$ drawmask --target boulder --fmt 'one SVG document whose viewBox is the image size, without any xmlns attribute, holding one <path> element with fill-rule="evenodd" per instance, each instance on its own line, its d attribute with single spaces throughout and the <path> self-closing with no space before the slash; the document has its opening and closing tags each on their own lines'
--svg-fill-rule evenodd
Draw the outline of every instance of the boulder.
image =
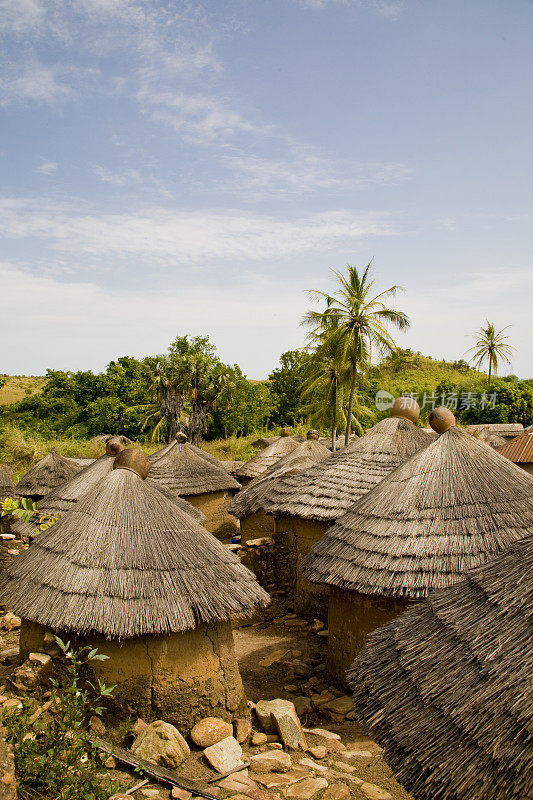
<svg viewBox="0 0 533 800">
<path fill-rule="evenodd" d="M 178 730 L 172 725 L 162 720 L 156 720 L 145 727 L 138 735 L 132 745 L 131 751 L 138 756 L 170 769 L 175 769 L 183 763 L 190 753 L 189 746 Z"/>
<path fill-rule="evenodd" d="M 206 717 L 198 722 L 192 729 L 190 735 L 192 740 L 195 744 L 203 749 L 209 747 L 226 738 L 232 736 L 233 732 L 233 728 L 231 724 L 222 719 L 215 717 Z"/>
<path fill-rule="evenodd" d="M 267 732 L 277 732 L 285 747 L 291 749 L 306 748 L 305 736 L 294 705 L 291 701 L 279 699 L 269 701 L 261 701 L 256 705 L 255 710 L 260 723 Z"/>
<path fill-rule="evenodd" d="M 252 738 L 252 742 L 251 742 L 253 746 L 258 746 L 266 744 L 268 740 L 266 734 L 261 732 L 257 732 L 253 734 Z"/>
<path fill-rule="evenodd" d="M 288 772 L 292 765 L 291 759 L 290 755 L 282 751 L 274 750 L 252 756 L 250 763 L 251 771 L 259 773 L 274 772 Z"/>
<path fill-rule="evenodd" d="M 251 735 L 252 731 L 252 727 L 251 723 L 249 719 L 242 718 L 234 719 L 234 735 L 240 745 L 247 740 Z"/>
<path fill-rule="evenodd" d="M 231 735 L 204 749 L 204 755 L 214 769 L 221 774 L 229 772 L 243 765 L 242 754 L 242 749 L 240 745 L 234 737 Z"/>
<path fill-rule="evenodd" d="M 294 798 L 294 800 L 309 800 L 320 791 L 328 787 L 327 779 L 319 777 L 320 778 L 308 778 L 289 787 L 285 792 L 285 797 L 290 798 Z"/>
</svg>

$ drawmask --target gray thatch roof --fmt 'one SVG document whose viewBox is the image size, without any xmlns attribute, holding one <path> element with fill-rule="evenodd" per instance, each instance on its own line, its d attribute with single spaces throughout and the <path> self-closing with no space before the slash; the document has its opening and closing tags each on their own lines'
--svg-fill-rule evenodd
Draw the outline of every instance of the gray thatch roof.
<svg viewBox="0 0 533 800">
<path fill-rule="evenodd" d="M 97 459 L 93 458 L 71 457 L 66 457 L 68 461 L 72 462 L 80 468 L 84 468 L 88 466 L 93 463 Z"/>
<path fill-rule="evenodd" d="M 0 465 L 0 501 L 8 497 L 13 497 L 15 494 L 15 488 L 11 477 L 12 473 L 12 468 L 6 465 Z"/>
<path fill-rule="evenodd" d="M 278 436 L 268 437 L 260 437 L 250 443 L 250 446 L 254 448 L 259 448 L 263 449 L 274 443 L 282 437 Z M 294 439 L 299 442 L 305 441 L 303 437 L 299 434 L 295 434 L 290 437 Z"/>
<path fill-rule="evenodd" d="M 125 638 L 189 630 L 201 623 L 214 623 L 251 610 L 258 605 L 266 605 L 269 599 L 252 574 L 233 553 L 158 491 L 129 469 L 118 468 L 113 470 L 54 525 L 41 535 L 6 571 L 0 579 L 0 595 L 5 603 L 22 617 L 54 629 L 81 632 L 95 631 L 110 637 Z"/>
<path fill-rule="evenodd" d="M 354 590 L 362 593 L 415 599 L 427 596 L 430 590 L 452 584 L 460 580 L 465 571 L 489 560 L 533 529 L 533 478 L 485 444 L 454 425 L 427 447 L 414 455 L 382 481 L 374 490 L 363 497 L 330 528 L 301 563 L 302 574 L 309 580 Z"/>
<path fill-rule="evenodd" d="M 364 435 L 327 460 L 297 474 L 286 476 L 277 481 L 265 498 L 264 508 L 267 513 L 275 515 L 289 515 L 313 520 L 333 521 L 341 516 L 356 500 L 375 486 L 390 472 L 414 453 L 431 443 L 431 439 L 410 421 L 399 417 L 391 417 L 381 421 L 368 430 Z"/>
<path fill-rule="evenodd" d="M 238 469 L 237 474 L 239 478 L 256 478 L 262 476 L 284 456 L 296 448 L 300 444 L 291 435 L 284 435 L 279 437 L 272 443 L 258 453 Z"/>
<path fill-rule="evenodd" d="M 521 435 L 524 431 L 524 426 L 520 423 L 485 423 L 481 424 L 466 425 L 465 428 L 471 434 L 478 435 L 482 438 L 490 437 L 492 435 L 500 436 L 506 440 L 504 441 L 509 441 L 517 436 Z"/>
<path fill-rule="evenodd" d="M 38 502 L 39 514 L 62 515 L 72 508 L 83 496 L 100 482 L 102 478 L 112 470 L 115 456 L 123 446 L 116 439 L 110 439 L 106 445 L 108 452 L 94 461 L 95 462 L 77 473 L 71 479 L 60 485 Z M 21 535 L 31 537 L 35 535 L 39 526 L 39 517 L 34 517 L 31 521 L 27 522 L 20 521 L 13 524 L 11 528 Z"/>
<path fill-rule="evenodd" d="M 266 494 L 282 476 L 296 473 L 309 468 L 315 464 L 331 457 L 330 451 L 318 441 L 311 439 L 301 443 L 293 450 L 283 457 L 263 476 L 254 480 L 250 484 L 235 495 L 228 507 L 228 512 L 240 519 L 256 512 L 263 508 L 263 501 Z"/>
<path fill-rule="evenodd" d="M 182 443 L 175 441 L 165 454 L 152 462 L 150 477 L 153 482 L 160 485 L 168 491 L 183 497 L 228 490 L 238 490 L 240 485 L 221 465 L 217 459 L 215 464 L 197 453 L 195 448 L 186 442 Z"/>
<path fill-rule="evenodd" d="M 31 469 L 26 474 L 18 483 L 16 489 L 18 495 L 27 497 L 36 496 L 44 496 L 79 473 L 81 468 L 70 459 L 66 458 L 59 454 L 55 447 Z"/>
<path fill-rule="evenodd" d="M 508 548 L 500 557 L 467 574 L 460 583 L 432 594 L 427 602 L 421 603 L 369 636 L 367 645 L 348 674 L 355 693 L 355 707 L 362 722 L 370 726 L 373 737 L 385 748 L 385 757 L 400 782 L 418 800 L 524 800 L 533 796 L 533 539 L 531 535 Z"/>
<path fill-rule="evenodd" d="M 234 477 L 237 477 L 237 471 L 245 462 L 241 460 L 225 460 L 219 462 L 227 472 Z"/>
<path fill-rule="evenodd" d="M 149 456 L 150 462 L 153 464 L 163 456 L 168 454 L 175 447 L 180 443 L 183 443 L 187 440 L 185 436 L 182 441 L 174 439 L 170 443 L 160 450 L 155 452 Z M 210 463 L 218 467 L 221 466 L 221 462 L 214 456 L 202 449 L 188 442 L 188 448 L 195 453 Z"/>
<path fill-rule="evenodd" d="M 168 491 L 161 485 L 152 480 L 150 476 L 146 480 L 146 484 L 152 486 L 159 491 L 169 500 L 175 504 L 183 513 L 187 514 L 197 522 L 201 524 L 205 522 L 207 518 L 205 514 L 198 508 L 183 498 L 178 496 L 174 493 Z"/>
</svg>

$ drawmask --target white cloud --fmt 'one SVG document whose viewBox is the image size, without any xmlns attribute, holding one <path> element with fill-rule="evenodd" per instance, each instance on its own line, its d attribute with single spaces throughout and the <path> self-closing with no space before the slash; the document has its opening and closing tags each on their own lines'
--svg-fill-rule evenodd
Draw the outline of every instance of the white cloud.
<svg viewBox="0 0 533 800">
<path fill-rule="evenodd" d="M 212 259 L 215 263 L 229 259 L 244 261 L 288 257 L 313 251 L 322 252 L 340 244 L 350 245 L 364 237 L 400 233 L 398 223 L 387 214 L 358 214 L 346 210 L 317 213 L 293 220 L 237 211 L 176 211 L 158 207 L 127 213 L 106 215 L 59 205 L 52 206 L 49 201 L 26 200 L 6 198 L 0 201 L 0 232 L 5 238 L 37 240 L 48 243 L 54 251 L 94 257 L 111 256 L 128 259 L 139 255 L 146 261 L 164 264 L 191 263 Z"/>
<path fill-rule="evenodd" d="M 120 186 L 133 185 L 131 184 L 140 185 L 143 181 L 141 174 L 138 170 L 131 169 L 123 171 L 122 173 L 112 172 L 100 165 L 94 165 L 93 171 L 100 179 L 104 183 Z"/>
<path fill-rule="evenodd" d="M 17 34 L 24 32 L 43 23 L 45 16 L 45 10 L 42 4 L 36 0 L 0 0 L 0 29 L 8 29 Z"/>
<path fill-rule="evenodd" d="M 53 104 L 73 94 L 72 88 L 57 79 L 58 68 L 46 66 L 35 61 L 29 66 L 25 66 L 17 75 L 16 70 L 9 71 L 0 78 L 0 104 L 6 105 L 14 101 L 33 101 L 40 104 Z"/>
<path fill-rule="evenodd" d="M 340 6 L 362 8 L 368 8 L 389 21 L 395 21 L 403 14 L 407 7 L 407 3 L 402 0 L 292 0 L 303 7 L 321 9 L 330 8 L 334 6 Z"/>
<path fill-rule="evenodd" d="M 59 165 L 58 162 L 51 161 L 47 160 L 43 160 L 43 162 L 37 167 L 37 171 L 45 175 L 50 175 L 54 173 L 57 169 Z"/>
</svg>

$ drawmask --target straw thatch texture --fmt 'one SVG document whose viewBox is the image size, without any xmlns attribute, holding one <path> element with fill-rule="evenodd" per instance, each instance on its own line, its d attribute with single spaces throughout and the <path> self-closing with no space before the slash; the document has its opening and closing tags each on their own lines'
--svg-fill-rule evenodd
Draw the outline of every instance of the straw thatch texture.
<svg viewBox="0 0 533 800">
<path fill-rule="evenodd" d="M 263 501 L 267 493 L 281 477 L 290 474 L 295 474 L 331 457 L 330 451 L 318 441 L 310 439 L 300 444 L 293 450 L 283 457 L 262 477 L 255 479 L 244 489 L 234 496 L 228 507 L 228 511 L 239 519 L 243 518 L 258 511 L 263 508 Z"/>
<path fill-rule="evenodd" d="M 240 484 L 221 466 L 219 461 L 215 459 L 216 464 L 197 454 L 196 449 L 188 443 L 175 442 L 164 455 L 152 462 L 152 467 L 150 473 L 151 480 L 171 492 L 183 497 L 214 492 L 240 489 Z"/>
<path fill-rule="evenodd" d="M 485 438 L 494 435 L 499 436 L 509 441 L 520 435 L 524 432 L 524 426 L 520 423 L 485 423 L 465 426 L 465 430 L 472 434 L 477 435 L 481 438 Z"/>
<path fill-rule="evenodd" d="M 105 454 L 99 458 L 92 464 L 76 474 L 68 481 L 59 486 L 38 502 L 39 514 L 62 515 L 72 508 L 82 497 L 102 480 L 112 469 L 115 456 Z M 36 534 L 39 524 L 39 518 L 35 517 L 29 522 L 17 522 L 12 527 L 20 535 L 32 537 Z"/>
<path fill-rule="evenodd" d="M 281 436 L 254 456 L 253 458 L 246 462 L 238 469 L 237 474 L 239 478 L 253 479 L 262 476 L 282 458 L 293 450 L 298 447 L 299 443 L 291 436 Z"/>
<path fill-rule="evenodd" d="M 93 458 L 64 457 L 69 461 L 73 463 L 82 469 L 92 464 L 97 459 Z"/>
<path fill-rule="evenodd" d="M 79 473 L 81 468 L 71 460 L 60 455 L 56 449 L 52 448 L 50 452 L 33 467 L 18 483 L 16 489 L 18 495 L 28 497 L 44 496 Z"/>
<path fill-rule="evenodd" d="M 519 541 L 494 560 L 470 572 L 460 583 L 435 593 L 391 623 L 374 632 L 349 673 L 359 718 L 371 727 L 373 737 L 385 748 L 385 758 L 397 777 L 417 800 L 524 800 L 533 796 L 533 536 Z"/>
<path fill-rule="evenodd" d="M 0 465 L 0 501 L 8 497 L 13 497 L 15 494 L 15 488 L 11 477 L 12 473 L 12 468 L 6 465 Z"/>
<path fill-rule="evenodd" d="M 241 460 L 225 460 L 220 462 L 221 466 L 233 477 L 237 478 L 237 472 L 240 467 L 242 467 L 245 462 Z"/>
<path fill-rule="evenodd" d="M 111 637 L 128 638 L 140 635 L 177 632 L 195 628 L 198 624 L 223 621 L 268 602 L 268 597 L 238 558 L 154 488 L 128 469 L 116 469 L 89 492 L 59 521 L 35 540 L 31 547 L 18 557 L 0 580 L 0 597 L 23 618 L 59 630 L 70 630 L 82 633 L 93 631 Z"/>
<path fill-rule="evenodd" d="M 454 426 L 441 435 L 436 441 L 413 456 L 381 482 L 375 489 L 357 502 L 324 536 L 302 562 L 302 572 L 308 580 L 324 583 L 370 595 L 415 599 L 427 596 L 429 591 L 457 582 L 466 570 L 476 567 L 495 556 L 533 528 L 533 478 L 482 442 Z"/>
<path fill-rule="evenodd" d="M 146 480 L 146 484 L 154 487 L 172 502 L 183 512 L 189 515 L 197 522 L 201 524 L 207 520 L 206 515 L 198 508 L 186 500 L 168 491 L 162 486 L 153 481 L 148 477 Z"/>
<path fill-rule="evenodd" d="M 200 448 L 190 443 L 187 443 L 191 451 L 192 451 L 210 463 L 220 468 L 222 462 L 221 462 L 214 456 Z M 172 449 L 178 445 L 178 441 L 174 440 L 169 444 L 165 446 L 165 447 L 149 456 L 151 463 L 155 463 L 160 458 L 172 451 Z"/>
<path fill-rule="evenodd" d="M 401 418 L 388 418 L 381 421 L 368 430 L 363 437 L 355 441 L 339 453 L 311 468 L 294 475 L 289 475 L 280 479 L 265 497 L 264 506 L 266 512 L 277 516 L 281 514 L 322 521 L 332 521 L 338 518 L 359 498 L 379 483 L 389 473 L 417 451 L 431 443 L 431 439 L 411 422 Z"/>
</svg>

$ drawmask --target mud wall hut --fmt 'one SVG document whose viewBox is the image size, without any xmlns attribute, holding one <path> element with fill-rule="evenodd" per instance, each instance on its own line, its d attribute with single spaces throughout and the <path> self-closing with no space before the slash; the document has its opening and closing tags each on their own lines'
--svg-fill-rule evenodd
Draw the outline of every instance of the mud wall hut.
<svg viewBox="0 0 533 800">
<path fill-rule="evenodd" d="M 25 474 L 17 484 L 16 491 L 19 496 L 30 498 L 36 502 L 80 472 L 81 467 L 70 459 L 59 454 L 55 447 L 50 452 Z"/>
<path fill-rule="evenodd" d="M 237 471 L 237 476 L 244 487 L 253 480 L 266 474 L 268 470 L 274 466 L 278 460 L 298 447 L 299 441 L 291 436 L 289 429 L 283 427 L 280 437 L 275 438 L 272 442 L 263 449 L 252 458 L 244 463 Z"/>
</svg>

